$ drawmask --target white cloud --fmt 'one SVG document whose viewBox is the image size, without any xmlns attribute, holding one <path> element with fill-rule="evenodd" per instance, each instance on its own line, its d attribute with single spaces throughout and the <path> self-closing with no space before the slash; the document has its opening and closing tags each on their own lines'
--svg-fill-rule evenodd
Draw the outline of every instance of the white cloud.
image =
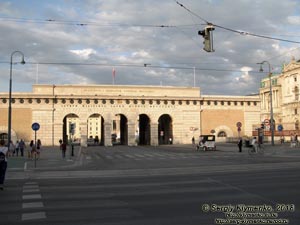
<svg viewBox="0 0 300 225">
<path fill-rule="evenodd" d="M 70 50 L 71 53 L 73 53 L 83 59 L 89 59 L 91 54 L 96 54 L 98 53 L 94 50 L 90 48 L 89 49 L 75 50 Z"/>
<path fill-rule="evenodd" d="M 300 16 L 288 16 L 288 18 L 287 19 L 290 24 L 295 25 L 300 25 Z"/>
<path fill-rule="evenodd" d="M 199 30 L 204 28 L 203 21 L 189 13 L 173 1 L 155 1 L 151 0 L 129 1 L 118 0 L 104 1 L 66 1 L 62 4 L 49 0 L 17 4 L 13 1 L 8 0 L 0 5 L 1 50 L 0 61 L 7 62 L 12 51 L 17 50 L 24 52 L 26 61 L 52 63 L 39 67 L 41 82 L 48 83 L 58 82 L 71 83 L 111 83 L 111 67 L 116 66 L 118 73 L 117 84 L 136 84 L 151 85 L 160 83 L 178 86 L 193 86 L 193 67 L 196 67 L 196 81 L 204 94 L 244 94 L 257 92 L 259 77 L 250 69 L 257 67 L 256 63 L 267 59 L 275 67 L 289 61 L 292 54 L 296 59 L 300 59 L 300 49 L 295 48 L 295 44 L 237 34 L 217 27 L 214 32 L 214 53 L 208 53 L 203 50 L 203 38 L 197 34 Z M 300 5 L 293 0 L 273 1 L 270 5 L 268 1 L 257 1 L 247 0 L 241 1 L 227 0 L 223 1 L 191 0 L 184 0 L 183 4 L 201 17 L 216 24 L 233 29 L 272 36 L 281 37 L 289 32 L 285 39 L 296 38 L 300 36 L 299 25 L 299 18 Z M 35 77 L 30 64 L 22 67 L 26 76 L 32 75 L 32 79 L 24 79 L 25 76 L 15 76 L 14 81 L 20 83 L 26 81 L 21 88 L 26 91 L 30 90 Z M 75 66 L 63 64 L 59 66 L 58 62 L 78 62 L 100 64 L 93 66 Z M 0 67 L 0 80 L 6 80 L 8 64 L 2 63 Z M 237 89 L 232 83 L 233 78 L 245 83 L 243 90 Z M 31 20 L 12 21 L 4 18 L 27 18 Z M 155 27 L 147 25 L 175 25 L 178 27 Z M 0 89 L 7 90 L 6 85 L 1 81 Z M 143 68 L 144 63 L 151 64 L 152 68 Z M 128 64 L 124 66 L 117 68 L 116 64 Z M 53 22 L 44 22 L 51 18 Z"/>
</svg>

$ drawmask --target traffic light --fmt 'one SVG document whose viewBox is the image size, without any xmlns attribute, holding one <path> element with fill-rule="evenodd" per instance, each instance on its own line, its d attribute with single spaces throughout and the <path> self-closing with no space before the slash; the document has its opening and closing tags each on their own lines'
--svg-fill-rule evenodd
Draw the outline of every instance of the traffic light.
<svg viewBox="0 0 300 225">
<path fill-rule="evenodd" d="M 198 35 L 199 35 L 203 36 L 204 40 L 203 45 L 204 43 L 204 47 L 203 49 L 208 52 L 214 52 L 213 45 L 213 35 L 212 31 L 216 28 L 213 27 L 213 25 L 210 25 L 206 26 L 204 30 L 198 31 Z"/>
</svg>

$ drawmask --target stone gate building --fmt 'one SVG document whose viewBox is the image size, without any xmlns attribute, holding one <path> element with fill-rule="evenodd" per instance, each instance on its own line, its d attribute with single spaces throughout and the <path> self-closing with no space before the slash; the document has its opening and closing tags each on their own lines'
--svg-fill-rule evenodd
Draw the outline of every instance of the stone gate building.
<svg viewBox="0 0 300 225">
<path fill-rule="evenodd" d="M 32 92 L 12 93 L 12 140 L 23 139 L 27 142 L 35 138 L 31 126 L 35 122 L 40 123 L 40 128 L 37 132 L 38 137 L 44 145 L 58 145 L 60 139 L 66 140 L 70 137 L 84 146 L 91 140 L 97 140 L 101 145 L 110 146 L 115 143 L 132 146 L 137 145 L 155 145 L 172 143 L 177 144 L 183 144 L 190 143 L 193 136 L 197 139 L 200 134 L 209 134 L 213 131 L 219 141 L 245 135 L 252 136 L 253 125 L 260 124 L 260 101 L 258 96 L 200 96 L 200 88 L 190 87 L 146 86 L 93 85 L 33 85 Z M 7 139 L 8 109 L 8 93 L 0 93 L 0 136 Z M 239 132 L 236 126 L 239 121 L 242 125 Z M 70 129 L 70 124 L 73 124 L 73 133 Z"/>
</svg>

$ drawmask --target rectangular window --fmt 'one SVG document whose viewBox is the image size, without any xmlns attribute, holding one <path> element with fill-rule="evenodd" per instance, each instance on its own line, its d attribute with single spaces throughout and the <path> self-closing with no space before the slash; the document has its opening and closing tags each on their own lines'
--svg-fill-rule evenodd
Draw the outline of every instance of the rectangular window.
<svg viewBox="0 0 300 225">
<path fill-rule="evenodd" d="M 298 113 L 297 114 L 297 109 L 294 109 L 294 114 L 297 115 Z"/>
</svg>

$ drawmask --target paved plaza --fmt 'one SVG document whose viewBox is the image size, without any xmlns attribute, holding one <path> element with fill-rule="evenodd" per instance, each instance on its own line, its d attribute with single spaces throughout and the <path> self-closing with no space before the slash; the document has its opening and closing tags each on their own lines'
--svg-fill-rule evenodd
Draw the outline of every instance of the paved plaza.
<svg viewBox="0 0 300 225">
<path fill-rule="evenodd" d="M 223 210 L 216 212 L 215 207 L 233 208 L 233 215 L 238 212 L 239 207 L 261 206 L 268 207 L 269 212 L 260 212 L 260 218 L 256 216 L 254 219 L 263 219 L 259 224 L 270 223 L 296 225 L 300 223 L 299 199 L 300 179 L 300 148 L 290 148 L 288 144 L 272 146 L 266 144 L 264 155 L 249 155 L 246 148 L 239 154 L 237 144 L 231 143 L 218 143 L 216 151 L 197 151 L 190 145 L 165 145 L 156 147 L 146 146 L 129 147 L 125 146 L 115 146 L 111 147 L 95 146 L 85 148 L 75 147 L 73 157 L 68 150 L 66 159 L 63 159 L 58 147 L 46 147 L 42 149 L 41 158 L 36 161 L 19 157 L 10 158 L 4 192 L 0 192 L 0 215 L 5 215 L 0 221 L 7 225 L 90 225 L 94 224 L 111 225 L 188 225 L 225 223 L 227 219 L 233 219 L 230 224 L 235 224 L 242 219 L 254 223 L 253 218 L 249 218 L 249 212 L 245 212 L 241 218 L 232 218 Z"/>
</svg>

